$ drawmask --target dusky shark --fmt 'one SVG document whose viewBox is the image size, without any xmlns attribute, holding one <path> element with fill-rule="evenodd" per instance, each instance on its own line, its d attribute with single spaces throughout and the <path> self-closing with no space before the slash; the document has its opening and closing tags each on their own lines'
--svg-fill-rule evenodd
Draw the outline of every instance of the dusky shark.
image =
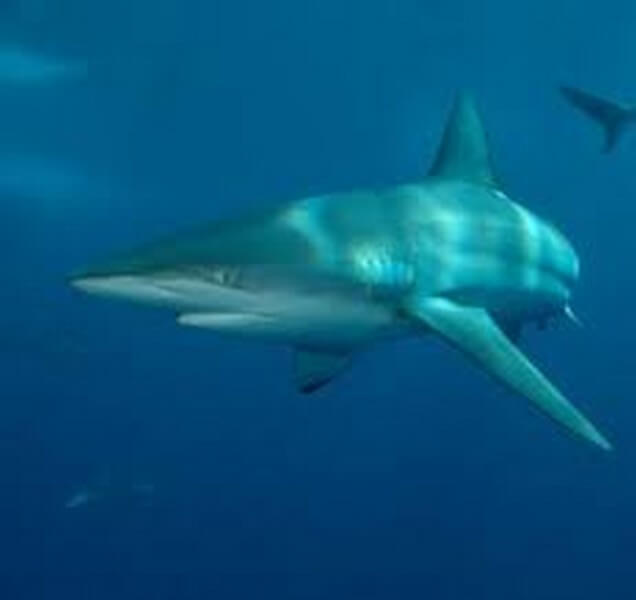
<svg viewBox="0 0 636 600">
<path fill-rule="evenodd" d="M 356 353 L 373 342 L 411 335 L 436 334 L 454 346 L 500 382 L 527 399 L 569 431 L 607 451 L 611 443 L 548 380 L 524 355 L 516 344 L 523 325 L 574 315 L 569 307 L 572 288 L 579 275 L 579 260 L 572 246 L 557 229 L 513 201 L 502 191 L 494 172 L 485 131 L 471 96 L 461 93 L 455 101 L 437 155 L 427 177 L 418 182 L 379 190 L 329 194 L 301 199 L 255 216 L 206 226 L 190 233 L 154 243 L 73 275 L 72 285 L 86 292 L 174 310 L 178 324 L 287 344 L 295 348 L 294 381 L 301 392 L 313 392 L 345 370 Z"/>
<path fill-rule="evenodd" d="M 56 84 L 64 81 L 75 80 L 87 75 L 87 64 L 82 62 L 52 57 L 37 53 L 17 44 L 2 44 L 0 48 L 0 85 L 19 86 L 43 86 Z"/>
<path fill-rule="evenodd" d="M 561 86 L 560 90 L 565 99 L 574 107 L 596 122 L 602 127 L 605 139 L 604 152 L 609 153 L 614 149 L 625 131 L 628 125 L 636 123 L 636 105 L 631 105 L 610 100 L 601 97 L 570 86 Z"/>
</svg>

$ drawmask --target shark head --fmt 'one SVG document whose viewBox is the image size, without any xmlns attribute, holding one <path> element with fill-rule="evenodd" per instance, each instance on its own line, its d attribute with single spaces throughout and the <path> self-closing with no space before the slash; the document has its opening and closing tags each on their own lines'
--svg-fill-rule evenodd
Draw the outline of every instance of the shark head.
<svg viewBox="0 0 636 600">
<path fill-rule="evenodd" d="M 378 336 L 390 335 L 399 320 L 394 313 L 378 303 L 370 302 L 363 287 L 346 276 L 346 272 L 324 261 L 319 247 L 293 219 L 290 210 L 275 210 L 258 218 L 207 227 L 149 245 L 80 271 L 71 277 L 71 285 L 90 294 L 170 309 L 178 314 L 178 323 L 223 332 L 292 343 L 303 343 L 318 347 L 334 347 L 358 345 Z"/>
<path fill-rule="evenodd" d="M 291 270 L 297 264 L 309 260 L 309 252 L 300 238 L 285 234 L 273 217 L 257 222 L 240 222 L 202 228 L 196 231 L 159 241 L 125 253 L 73 275 L 71 281 L 74 286 L 89 293 L 126 299 L 139 303 L 170 307 L 178 312 L 190 310 L 223 310 L 233 304 L 262 291 L 262 280 L 267 269 L 274 273 L 277 267 L 287 266 Z M 255 240 L 269 240 L 273 243 L 258 246 Z"/>
</svg>

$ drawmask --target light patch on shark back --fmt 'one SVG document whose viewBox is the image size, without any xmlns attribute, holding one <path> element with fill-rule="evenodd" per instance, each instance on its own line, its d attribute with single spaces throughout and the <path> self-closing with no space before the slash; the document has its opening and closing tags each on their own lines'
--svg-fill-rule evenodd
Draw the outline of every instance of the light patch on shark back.
<svg viewBox="0 0 636 600">
<path fill-rule="evenodd" d="M 281 216 L 282 222 L 300 235 L 310 243 L 318 260 L 324 265 L 332 265 L 338 261 L 337 250 L 329 233 L 324 227 L 324 205 L 328 201 L 328 197 L 313 197 L 304 200 L 289 207 Z"/>
<path fill-rule="evenodd" d="M 530 289 L 540 287 L 546 278 L 557 280 L 557 282 L 574 281 L 579 276 L 579 263 L 578 258 L 569 244 L 561 234 L 552 226 L 535 218 L 522 207 L 515 203 L 510 202 L 519 220 L 521 246 L 521 251 L 525 267 L 525 278 L 524 282 Z"/>
<path fill-rule="evenodd" d="M 511 202 L 510 204 L 515 212 L 519 221 L 519 225 L 521 234 L 520 239 L 521 239 L 524 262 L 534 264 L 540 263 L 542 251 L 541 234 L 539 228 L 538 221 L 534 218 L 522 207 L 515 203 Z"/>
<path fill-rule="evenodd" d="M 403 294 L 415 284 L 415 269 L 410 262 L 396 257 L 394 252 L 381 242 L 367 242 L 362 244 L 354 244 L 350 250 L 350 260 L 352 265 L 354 277 L 370 290 L 372 294 L 386 295 L 393 296 Z"/>
</svg>

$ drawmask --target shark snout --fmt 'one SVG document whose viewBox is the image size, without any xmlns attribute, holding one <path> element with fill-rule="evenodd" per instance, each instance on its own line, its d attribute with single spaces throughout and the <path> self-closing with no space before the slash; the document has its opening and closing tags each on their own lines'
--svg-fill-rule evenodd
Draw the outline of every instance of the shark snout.
<svg viewBox="0 0 636 600">
<path fill-rule="evenodd" d="M 104 266 L 98 265 L 80 269 L 74 271 L 67 276 L 67 282 L 71 287 L 86 293 L 99 293 L 108 287 L 108 285 L 113 279 L 121 276 L 123 274 L 115 269 L 109 269 Z"/>
<path fill-rule="evenodd" d="M 74 276 L 69 277 L 68 282 L 72 287 L 83 292 L 91 294 L 97 294 L 104 293 L 112 287 L 112 277 L 104 276 L 78 275 L 80 276 L 72 275 Z"/>
<path fill-rule="evenodd" d="M 153 278 L 131 274 L 92 274 L 88 273 L 81 275 L 75 276 L 70 279 L 71 286 L 85 293 L 104 297 L 115 298 L 156 305 L 172 305 L 179 295 L 168 287 L 161 284 Z"/>
<path fill-rule="evenodd" d="M 90 271 L 72 276 L 69 282 L 72 287 L 85 293 L 108 298 L 125 300 L 141 304 L 174 309 L 180 312 L 198 310 L 228 310 L 238 304 L 242 305 L 254 296 L 243 291 L 224 287 L 216 281 L 198 277 L 188 270 L 184 271 L 175 270 L 140 272 L 101 269 L 97 271 Z"/>
<path fill-rule="evenodd" d="M 147 288 L 151 281 L 152 271 L 146 272 L 133 261 L 117 257 L 113 260 L 108 260 L 87 266 L 72 273 L 68 276 L 67 280 L 71 287 L 86 293 L 98 295 L 124 297 L 136 296 L 142 288 Z"/>
</svg>

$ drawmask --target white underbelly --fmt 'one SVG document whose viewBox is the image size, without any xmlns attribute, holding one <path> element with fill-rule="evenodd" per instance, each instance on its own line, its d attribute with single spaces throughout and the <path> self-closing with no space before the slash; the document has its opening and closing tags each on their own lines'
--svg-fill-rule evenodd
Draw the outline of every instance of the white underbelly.
<svg viewBox="0 0 636 600">
<path fill-rule="evenodd" d="M 78 286 L 88 291 L 102 295 L 125 298 L 142 304 L 170 308 L 179 314 L 179 323 L 208 329 L 224 333 L 317 347 L 342 346 L 355 346 L 405 333 L 405 327 L 389 305 L 373 301 L 363 294 L 352 294 L 350 290 L 340 290 L 337 285 L 332 289 L 309 290 L 304 288 L 299 291 L 290 286 L 283 288 L 249 290 L 227 287 L 211 281 L 185 277 L 115 276 L 79 282 Z"/>
<path fill-rule="evenodd" d="M 224 306 L 182 313 L 178 319 L 181 324 L 199 327 L 225 333 L 313 347 L 348 347 L 361 345 L 380 339 L 397 336 L 404 332 L 404 327 L 388 307 L 367 301 L 358 301 L 335 294 L 324 294 L 316 296 L 307 296 L 275 292 L 266 292 L 258 295 L 244 294 L 234 298 L 232 302 L 224 302 Z"/>
</svg>

